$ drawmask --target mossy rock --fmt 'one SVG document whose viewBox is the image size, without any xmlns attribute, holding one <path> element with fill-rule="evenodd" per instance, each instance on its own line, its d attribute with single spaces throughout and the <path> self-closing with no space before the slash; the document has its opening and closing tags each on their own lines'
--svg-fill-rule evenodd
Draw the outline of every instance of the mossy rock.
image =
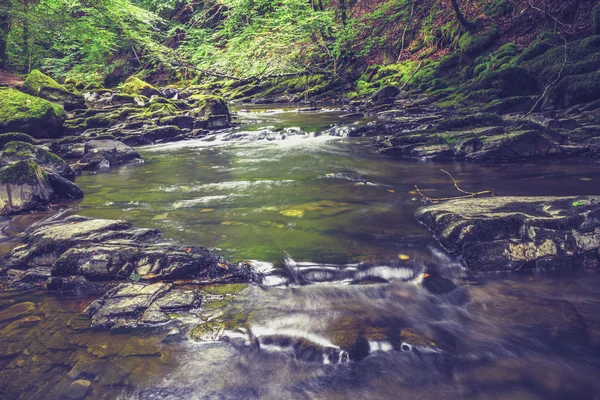
<svg viewBox="0 0 600 400">
<path fill-rule="evenodd" d="M 484 12 L 488 15 L 493 18 L 500 18 L 509 14 L 514 11 L 514 6 L 512 2 L 508 0 L 495 0 L 484 8 Z"/>
<path fill-rule="evenodd" d="M 198 94 L 190 97 L 189 100 L 194 102 L 196 106 L 194 112 L 197 117 L 207 117 L 211 115 L 229 115 L 229 110 L 227 104 L 223 98 L 219 96 L 211 95 L 206 95 Z"/>
<path fill-rule="evenodd" d="M 554 81 L 560 74 L 564 77 L 571 75 L 579 75 L 594 72 L 600 70 L 600 36 L 592 36 L 587 38 L 568 43 L 566 57 L 568 63 L 564 64 L 565 56 L 565 46 L 563 45 L 554 47 L 540 55 L 528 61 L 522 62 L 519 66 L 529 71 L 539 79 L 543 85 L 547 85 Z"/>
<path fill-rule="evenodd" d="M 125 82 L 122 88 L 122 92 L 126 94 L 133 95 L 143 95 L 149 97 L 155 95 L 160 96 L 161 94 L 155 87 L 148 83 L 136 77 L 130 76 Z"/>
<path fill-rule="evenodd" d="M 33 144 L 35 139 L 31 136 L 23 133 L 17 132 L 10 132 L 8 133 L 0 134 L 0 148 L 4 148 L 5 145 L 10 142 L 17 141 Z"/>
<path fill-rule="evenodd" d="M 519 63 L 531 60 L 543 54 L 547 51 L 554 47 L 561 45 L 563 43 L 559 36 L 552 32 L 542 32 L 523 52 L 518 59 L 518 63 Z"/>
<path fill-rule="evenodd" d="M 467 32 L 461 36 L 459 43 L 459 47 L 464 54 L 469 57 L 474 57 L 480 55 L 486 50 L 490 48 L 499 37 L 499 32 L 498 28 L 494 26 L 481 33 L 473 35 L 472 33 Z"/>
<path fill-rule="evenodd" d="M 593 101 L 600 99 L 600 70 L 585 74 L 568 76 L 561 80 L 549 93 L 549 102 L 557 108 L 562 108 Z"/>
<path fill-rule="evenodd" d="M 86 119 L 84 123 L 87 128 L 101 128 L 108 127 L 112 125 L 116 122 L 116 118 L 106 114 L 97 114 Z"/>
<path fill-rule="evenodd" d="M 504 69 L 496 71 L 486 74 L 482 80 L 477 85 L 479 89 L 494 89 L 498 91 L 498 96 L 503 97 L 524 96 L 536 94 L 540 89 L 539 84 L 536 78 L 532 73 L 525 69 L 517 67 L 509 67 Z"/>
<path fill-rule="evenodd" d="M 66 117 L 65 112 L 63 108 L 44 99 L 26 94 L 15 89 L 0 89 L 0 133 L 16 131 L 26 133 L 35 138 L 52 138 L 60 136 Z"/>
<path fill-rule="evenodd" d="M 65 178 L 74 178 L 75 174 L 69 165 L 57 155 L 41 147 L 37 147 L 27 142 L 13 141 L 5 145 L 1 154 L 0 162 L 0 166 L 6 166 L 21 161 L 35 162 L 46 171 L 59 175 Z"/>
<path fill-rule="evenodd" d="M 28 76 L 23 85 L 23 91 L 29 94 L 43 98 L 50 101 L 62 104 L 66 110 L 69 110 L 85 108 L 85 101 L 82 95 L 70 91 L 50 77 L 37 70 L 33 70 Z"/>
<path fill-rule="evenodd" d="M 47 175 L 35 162 L 27 161 L 20 161 L 16 163 L 0 169 L 0 211 L 3 213 L 14 213 L 34 209 L 40 206 L 48 204 L 54 195 L 54 192 L 50 183 Z"/>
</svg>

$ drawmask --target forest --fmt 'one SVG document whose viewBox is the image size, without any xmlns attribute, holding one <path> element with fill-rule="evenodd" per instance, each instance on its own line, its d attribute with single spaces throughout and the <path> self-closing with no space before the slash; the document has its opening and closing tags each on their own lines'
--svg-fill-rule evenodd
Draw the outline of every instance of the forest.
<svg viewBox="0 0 600 400">
<path fill-rule="evenodd" d="M 0 0 L 0 399 L 180 399 L 225 400 L 424 399 L 497 400 L 506 399 L 595 400 L 600 392 L 600 57 L 600 3 L 589 0 Z"/>
</svg>

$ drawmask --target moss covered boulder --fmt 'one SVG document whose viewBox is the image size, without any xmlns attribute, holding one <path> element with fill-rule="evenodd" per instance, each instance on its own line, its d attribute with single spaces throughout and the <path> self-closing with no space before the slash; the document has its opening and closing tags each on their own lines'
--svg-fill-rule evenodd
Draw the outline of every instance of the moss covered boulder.
<svg viewBox="0 0 600 400">
<path fill-rule="evenodd" d="M 150 97 L 154 95 L 160 96 L 161 94 L 155 87 L 148 83 L 136 77 L 132 76 L 127 79 L 124 84 L 122 88 L 122 92 L 126 94 L 133 95 L 141 95 L 145 96 Z"/>
<path fill-rule="evenodd" d="M 70 91 L 50 77 L 37 70 L 33 70 L 28 76 L 23 85 L 23 91 L 29 94 L 36 96 L 61 104 L 67 111 L 77 109 L 81 109 L 86 107 L 84 97 L 81 95 Z"/>
<path fill-rule="evenodd" d="M 196 106 L 192 113 L 193 116 L 200 119 L 198 122 L 198 126 L 203 129 L 219 129 L 226 128 L 230 126 L 231 119 L 228 107 L 226 102 L 222 97 L 210 94 L 197 94 L 190 97 L 189 100 Z"/>
<path fill-rule="evenodd" d="M 70 179 L 74 178 L 75 174 L 71 167 L 62 159 L 42 146 L 35 146 L 27 142 L 13 141 L 6 144 L 3 148 L 0 159 L 0 167 L 9 165 L 21 161 L 28 161 L 37 163 L 43 169 L 48 172 Z"/>
<path fill-rule="evenodd" d="M 0 148 L 4 148 L 5 145 L 10 142 L 17 141 L 33 144 L 35 139 L 31 136 L 23 133 L 15 132 L 10 132 L 8 133 L 0 134 Z"/>
<path fill-rule="evenodd" d="M 0 89 L 0 133 L 16 131 L 26 133 L 35 138 L 52 138 L 60 136 L 66 117 L 65 112 L 63 108 L 44 99 L 26 94 L 15 89 Z"/>
<path fill-rule="evenodd" d="M 51 200 L 54 194 L 53 190 L 47 175 L 36 163 L 28 161 L 21 161 L 0 169 L 0 212 L 7 214 L 34 209 L 38 207 L 47 205 Z"/>
</svg>

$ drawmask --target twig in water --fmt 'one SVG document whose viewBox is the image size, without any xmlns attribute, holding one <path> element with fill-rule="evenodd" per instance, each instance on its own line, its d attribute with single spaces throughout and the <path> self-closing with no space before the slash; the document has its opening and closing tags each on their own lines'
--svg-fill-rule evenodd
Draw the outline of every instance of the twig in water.
<svg viewBox="0 0 600 400">
<path fill-rule="evenodd" d="M 449 172 L 443 169 L 440 170 L 449 176 L 452 180 L 456 189 L 460 192 L 466 195 L 462 196 L 458 196 L 445 198 L 431 198 L 423 194 L 420 190 L 416 184 L 415 188 L 418 194 L 425 200 L 431 202 L 436 202 L 452 200 L 458 199 L 473 198 L 478 196 L 489 195 L 494 196 L 494 193 L 490 191 L 470 192 L 464 190 L 459 187 L 457 182 Z"/>
</svg>

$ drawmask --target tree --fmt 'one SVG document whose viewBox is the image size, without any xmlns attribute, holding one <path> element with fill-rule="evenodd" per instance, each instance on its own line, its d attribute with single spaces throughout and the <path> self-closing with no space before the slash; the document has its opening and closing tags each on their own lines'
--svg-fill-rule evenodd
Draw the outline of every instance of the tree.
<svg viewBox="0 0 600 400">
<path fill-rule="evenodd" d="M 457 0 L 451 0 L 452 5 L 454 9 L 456 16 L 458 20 L 461 24 L 464 27 L 470 32 L 474 31 L 475 29 L 475 25 L 466 19 L 462 13 L 458 4 Z"/>
<path fill-rule="evenodd" d="M 11 5 L 9 0 L 0 0 L 0 68 L 5 68 L 6 66 L 7 57 L 6 53 L 7 49 L 8 37 L 10 30 L 11 21 L 10 18 L 10 11 Z"/>
</svg>

